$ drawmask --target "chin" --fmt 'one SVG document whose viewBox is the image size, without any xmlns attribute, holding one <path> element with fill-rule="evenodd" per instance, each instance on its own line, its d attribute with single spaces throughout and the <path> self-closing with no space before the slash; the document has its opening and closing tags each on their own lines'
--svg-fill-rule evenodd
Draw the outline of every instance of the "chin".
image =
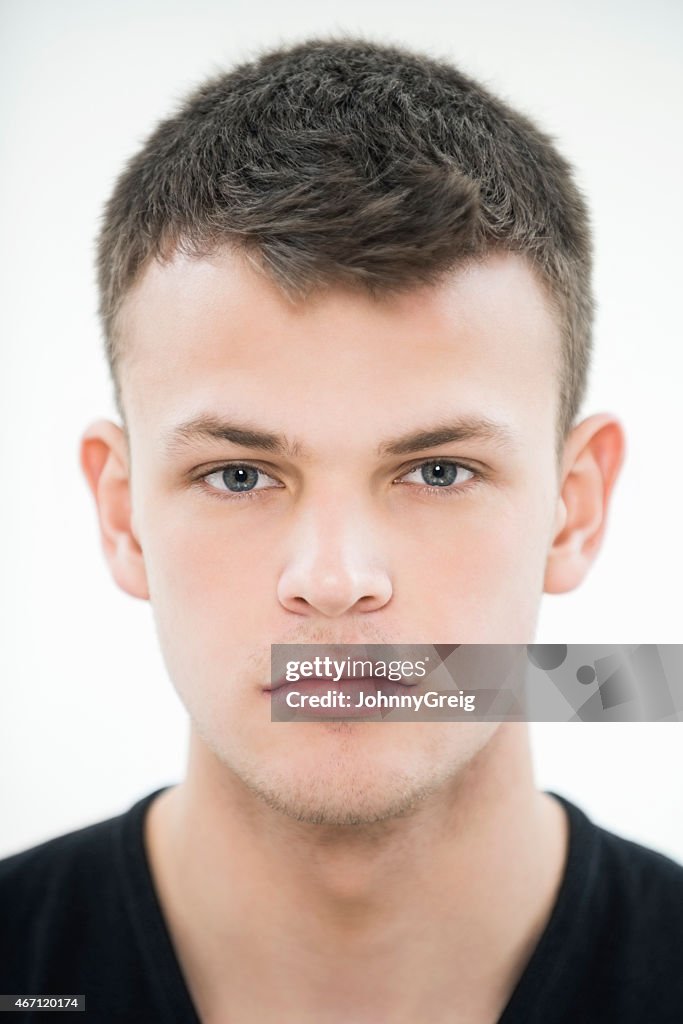
<svg viewBox="0 0 683 1024">
<path fill-rule="evenodd" d="M 417 810 L 433 790 L 414 780 L 374 778 L 370 780 L 360 776 L 340 778 L 338 773 L 321 772 L 314 781 L 293 775 L 265 778 L 243 778 L 242 780 L 249 790 L 269 807 L 291 819 L 302 823 L 333 826 L 358 826 L 375 824 L 409 816 Z"/>
<path fill-rule="evenodd" d="M 408 817 L 417 812 L 431 798 L 445 797 L 457 784 L 463 770 L 492 733 L 491 725 L 452 723 L 329 723 L 301 723 L 294 727 L 299 735 L 283 733 L 281 743 L 262 750 L 258 758 L 234 750 L 217 755 L 238 782 L 265 805 L 297 822 L 323 825 L 368 825 Z"/>
</svg>

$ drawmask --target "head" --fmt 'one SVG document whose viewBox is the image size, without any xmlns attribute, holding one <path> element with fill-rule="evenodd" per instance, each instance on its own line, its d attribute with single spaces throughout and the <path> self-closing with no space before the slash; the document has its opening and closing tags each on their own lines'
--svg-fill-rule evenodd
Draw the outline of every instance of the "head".
<svg viewBox="0 0 683 1024">
<path fill-rule="evenodd" d="M 272 643 L 531 643 L 542 594 L 568 591 L 580 584 L 600 546 L 610 494 L 623 456 L 623 432 L 607 413 L 578 421 L 589 362 L 592 307 L 590 237 L 585 203 L 550 138 L 453 67 L 397 49 L 357 40 L 315 40 L 265 55 L 205 84 L 151 135 L 120 176 L 105 212 L 98 248 L 100 307 L 120 424 L 98 420 L 84 434 L 80 460 L 97 502 L 104 549 L 115 580 L 128 594 L 150 601 L 165 662 L 206 754 L 273 806 L 307 821 L 374 821 L 404 813 L 459 774 L 497 731 L 492 724 L 404 723 L 272 723 L 266 693 Z"/>
</svg>

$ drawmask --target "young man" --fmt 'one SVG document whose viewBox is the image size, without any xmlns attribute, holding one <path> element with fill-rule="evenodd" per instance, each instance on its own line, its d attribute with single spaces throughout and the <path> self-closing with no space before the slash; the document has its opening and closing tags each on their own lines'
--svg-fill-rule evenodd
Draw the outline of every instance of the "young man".
<svg viewBox="0 0 683 1024">
<path fill-rule="evenodd" d="M 271 52 L 207 83 L 154 132 L 117 181 L 98 240 L 101 309 L 121 424 L 98 420 L 83 435 L 81 460 L 96 502 L 104 551 L 116 584 L 152 605 L 166 666 L 192 721 L 187 777 L 176 786 L 150 794 L 123 815 L 42 844 L 0 863 L 6 942 L 0 966 L 2 992 L 85 995 L 90 1020 L 195 1024 L 532 1024 L 661 1024 L 683 1020 L 683 868 L 661 855 L 598 828 L 573 804 L 534 785 L 525 723 L 270 721 L 270 646 L 279 643 L 527 643 L 533 639 L 541 595 L 578 587 L 598 552 L 624 448 L 622 426 L 608 413 L 577 420 L 589 361 L 592 302 L 588 216 L 568 166 L 545 134 L 453 68 L 395 48 L 341 38 L 314 41 Z"/>
</svg>

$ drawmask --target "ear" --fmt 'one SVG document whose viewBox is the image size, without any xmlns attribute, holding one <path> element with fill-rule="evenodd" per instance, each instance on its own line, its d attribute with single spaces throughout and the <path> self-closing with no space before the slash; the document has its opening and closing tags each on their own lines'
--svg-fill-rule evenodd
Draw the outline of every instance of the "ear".
<svg viewBox="0 0 683 1024">
<path fill-rule="evenodd" d="M 129 595 L 142 599 L 150 599 L 142 551 L 132 518 L 128 444 L 123 430 L 111 421 L 99 420 L 90 425 L 82 436 L 80 448 L 80 464 L 95 499 L 100 528 L 102 547 L 115 581 Z"/>
<path fill-rule="evenodd" d="M 605 532 L 609 499 L 625 455 L 625 436 L 621 424 L 609 414 L 596 414 L 579 423 L 570 433 L 565 444 L 554 536 L 547 560 L 544 587 L 545 593 L 561 593 L 573 590 L 582 582 L 598 552 Z"/>
</svg>

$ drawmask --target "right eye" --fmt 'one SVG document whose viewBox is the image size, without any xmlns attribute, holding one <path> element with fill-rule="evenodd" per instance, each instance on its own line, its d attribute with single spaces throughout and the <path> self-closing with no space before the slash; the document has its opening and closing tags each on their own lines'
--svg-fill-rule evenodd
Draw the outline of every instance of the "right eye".
<svg viewBox="0 0 683 1024">
<path fill-rule="evenodd" d="M 282 486 L 263 470 L 250 464 L 238 463 L 230 463 L 216 468 L 199 478 L 205 482 L 210 488 L 222 494 L 238 494 L 258 490 L 270 489 L 268 483 L 260 484 L 259 477 L 277 487 Z"/>
</svg>

